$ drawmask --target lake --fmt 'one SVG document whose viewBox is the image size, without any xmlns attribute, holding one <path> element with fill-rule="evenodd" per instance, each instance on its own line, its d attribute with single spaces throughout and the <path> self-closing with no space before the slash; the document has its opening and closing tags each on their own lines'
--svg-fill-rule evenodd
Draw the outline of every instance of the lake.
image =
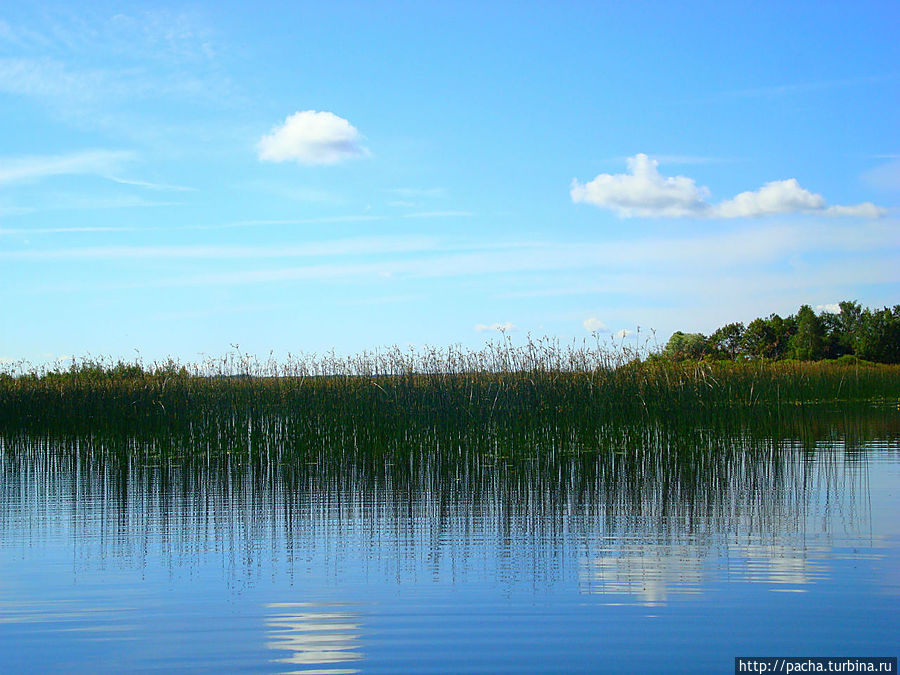
<svg viewBox="0 0 900 675">
<path fill-rule="evenodd" d="M 736 655 L 896 656 L 900 633 L 900 413 L 884 407 L 842 412 L 822 410 L 761 428 L 718 429 L 657 423 L 608 428 L 594 445 L 568 441 L 564 429 L 544 437 L 477 445 L 437 435 L 379 449 L 356 449 L 347 440 L 300 449 L 261 439 L 219 448 L 128 436 L 5 434 L 0 439 L 0 652 L 5 672 L 484 673 L 730 672 Z"/>
</svg>

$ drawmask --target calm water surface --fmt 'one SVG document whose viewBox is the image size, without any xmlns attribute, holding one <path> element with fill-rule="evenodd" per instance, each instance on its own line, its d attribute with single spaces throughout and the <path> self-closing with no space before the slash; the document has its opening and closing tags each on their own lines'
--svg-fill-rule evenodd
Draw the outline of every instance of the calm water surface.
<svg viewBox="0 0 900 675">
<path fill-rule="evenodd" d="M 332 447 L 298 453 L 259 443 L 212 452 L 125 439 L 15 437 L 0 440 L 0 638 L 1 672 L 38 672 L 487 673 L 732 672 L 734 655 L 897 655 L 900 633 L 900 439 L 895 411 L 872 411 L 862 421 L 843 418 L 764 434 L 695 432 L 673 435 L 660 428 L 623 432 L 620 441 L 592 448 L 553 444 L 474 450 L 440 441 L 367 453 Z"/>
</svg>

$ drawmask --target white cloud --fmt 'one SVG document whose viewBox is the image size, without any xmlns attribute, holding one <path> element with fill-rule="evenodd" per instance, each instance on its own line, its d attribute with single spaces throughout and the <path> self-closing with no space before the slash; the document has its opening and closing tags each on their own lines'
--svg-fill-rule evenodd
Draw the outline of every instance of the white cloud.
<svg viewBox="0 0 900 675">
<path fill-rule="evenodd" d="M 106 174 L 115 170 L 124 162 L 133 158 L 133 153 L 126 151 L 88 150 L 60 155 L 30 156 L 14 158 L 0 158 L 0 183 L 37 179 L 58 175 Z"/>
<path fill-rule="evenodd" d="M 806 211 L 824 210 L 826 205 L 825 199 L 820 195 L 812 193 L 802 188 L 796 179 L 768 182 L 759 190 L 742 192 L 731 199 L 722 202 L 715 207 L 714 212 L 716 216 L 727 218 L 752 217 Z"/>
<path fill-rule="evenodd" d="M 474 329 L 479 332 L 494 331 L 503 333 L 513 331 L 517 329 L 515 325 L 508 321 L 503 323 L 497 322 L 489 325 L 485 324 L 477 324 Z"/>
<path fill-rule="evenodd" d="M 598 319 L 594 317 L 590 317 L 583 322 L 583 325 L 586 330 L 590 332 L 604 332 L 609 331 L 607 327 L 603 322 Z"/>
<path fill-rule="evenodd" d="M 816 312 L 826 312 L 830 313 L 837 314 L 841 313 L 841 306 L 837 303 L 830 303 L 826 304 L 821 304 L 816 306 Z"/>
<path fill-rule="evenodd" d="M 620 338 L 618 339 L 623 339 L 633 334 L 633 331 L 626 329 L 621 329 L 615 333 L 615 337 Z"/>
<path fill-rule="evenodd" d="M 878 206 L 871 202 L 865 202 L 857 205 L 847 206 L 836 205 L 827 207 L 823 212 L 827 215 L 836 217 L 845 216 L 851 216 L 869 218 L 879 218 L 887 214 L 887 209 Z"/>
<path fill-rule="evenodd" d="M 698 187 L 692 179 L 681 176 L 665 178 L 658 172 L 658 162 L 643 154 L 639 154 L 627 160 L 630 174 L 601 174 L 584 185 L 573 179 L 570 195 L 573 201 L 589 203 L 614 210 L 621 216 L 672 217 L 695 215 L 707 208 L 704 198 L 709 193 L 706 188 Z"/>
<path fill-rule="evenodd" d="M 574 203 L 589 203 L 612 210 L 622 217 L 684 217 L 749 218 L 780 214 L 803 213 L 817 213 L 835 217 L 843 216 L 878 218 L 887 212 L 869 201 L 851 206 L 837 205 L 829 206 L 823 196 L 802 188 L 796 179 L 772 181 L 755 191 L 746 191 L 718 204 L 712 204 L 705 200 L 709 194 L 708 188 L 696 185 L 694 180 L 683 176 L 665 177 L 658 172 L 658 163 L 642 153 L 628 159 L 629 174 L 600 174 L 594 180 L 583 184 L 574 179 L 570 194 Z"/>
<path fill-rule="evenodd" d="M 257 146 L 259 159 L 263 161 L 281 162 L 292 160 L 302 164 L 313 165 L 325 165 L 334 164 L 345 160 L 369 155 L 369 150 L 361 145 L 362 137 L 356 128 L 346 120 L 330 112 L 321 112 L 308 110 L 297 112 L 287 117 L 284 123 L 273 128 L 270 134 L 262 137 Z"/>
</svg>

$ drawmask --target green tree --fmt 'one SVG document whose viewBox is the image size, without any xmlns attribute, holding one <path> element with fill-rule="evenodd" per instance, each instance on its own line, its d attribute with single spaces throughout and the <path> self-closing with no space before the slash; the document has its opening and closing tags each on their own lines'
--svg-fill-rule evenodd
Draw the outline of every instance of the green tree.
<svg viewBox="0 0 900 675">
<path fill-rule="evenodd" d="M 752 321 L 746 328 L 742 339 L 741 350 L 749 356 L 756 359 L 763 358 L 774 358 L 775 351 L 776 335 L 771 325 L 765 319 L 757 318 Z"/>
<path fill-rule="evenodd" d="M 849 338 L 857 329 L 862 317 L 863 309 L 857 301 L 844 301 L 839 303 L 840 311 L 839 315 L 843 333 Z"/>
<path fill-rule="evenodd" d="M 741 350 L 745 331 L 745 327 L 743 323 L 730 323 L 716 330 L 708 339 L 708 344 L 711 349 L 733 360 L 736 359 Z"/>
<path fill-rule="evenodd" d="M 849 336 L 845 333 L 844 324 L 840 313 L 826 312 L 820 313 L 819 318 L 822 327 L 823 345 L 822 352 L 824 358 L 830 359 L 834 359 L 849 353 L 852 351 Z"/>
<path fill-rule="evenodd" d="M 703 357 L 709 350 L 706 337 L 702 334 L 698 333 L 685 333 L 677 331 L 671 336 L 663 352 L 668 356 L 677 359 L 698 359 Z"/>
<path fill-rule="evenodd" d="M 821 321 L 809 305 L 802 305 L 796 316 L 796 331 L 790 339 L 790 350 L 793 357 L 802 360 L 820 360 L 823 356 L 823 327 Z"/>
<path fill-rule="evenodd" d="M 776 314 L 772 314 L 766 319 L 758 318 L 751 322 L 745 330 L 741 345 L 741 351 L 753 358 L 781 359 L 785 357 L 788 351 L 789 341 L 795 330 L 795 323 L 792 317 L 785 319 Z"/>
<path fill-rule="evenodd" d="M 776 314 L 772 314 L 767 320 L 775 336 L 774 351 L 773 358 L 779 359 L 788 358 L 790 346 L 790 341 L 797 330 L 797 323 L 795 318 L 791 316 L 783 318 Z"/>
<path fill-rule="evenodd" d="M 896 305 L 893 309 L 886 308 L 874 311 L 867 309 L 862 311 L 853 334 L 853 345 L 855 354 L 861 358 L 872 361 L 887 363 L 900 363 L 900 305 Z"/>
</svg>

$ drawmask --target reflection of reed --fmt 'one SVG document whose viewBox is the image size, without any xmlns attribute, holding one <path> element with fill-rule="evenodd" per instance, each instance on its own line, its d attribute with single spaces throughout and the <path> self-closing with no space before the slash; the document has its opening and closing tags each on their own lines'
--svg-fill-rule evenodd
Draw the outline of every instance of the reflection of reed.
<svg viewBox="0 0 900 675">
<path fill-rule="evenodd" d="M 870 520 L 866 454 L 833 438 L 824 442 L 760 441 L 745 440 L 736 444 L 720 443 L 717 451 L 672 463 L 663 453 L 635 455 L 637 466 L 624 486 L 619 482 L 606 482 L 607 501 L 623 505 L 617 509 L 604 508 L 604 536 L 586 543 L 579 564 L 579 583 L 584 592 L 611 596 L 610 601 L 652 605 L 664 603 L 671 594 L 683 597 L 698 593 L 712 569 L 725 565 L 730 580 L 762 583 L 774 590 L 799 591 L 825 574 L 833 537 L 861 531 L 861 527 Z"/>
<path fill-rule="evenodd" d="M 164 441 L 140 443 L 127 439 L 0 437 L 0 534 L 5 545 L 24 537 L 63 536 L 73 540 L 77 565 L 109 560 L 141 566 L 151 556 L 174 568 L 193 568 L 206 556 L 221 557 L 233 580 L 247 583 L 277 561 L 291 574 L 304 563 L 335 577 L 350 566 L 398 579 L 423 573 L 452 580 L 471 574 L 501 580 L 529 578 L 548 585 L 575 573 L 586 591 L 613 589 L 654 602 L 673 590 L 694 588 L 703 567 L 719 559 L 755 559 L 758 550 L 786 551 L 803 548 L 805 532 L 814 533 L 819 546 L 837 531 L 857 532 L 868 519 L 866 439 L 886 434 L 871 419 L 838 418 L 809 430 L 797 425 L 728 435 L 707 430 L 675 431 L 658 425 L 609 427 L 592 439 L 568 437 L 563 428 L 515 443 L 489 440 L 474 447 L 440 435 L 412 436 L 408 443 L 363 450 L 345 438 L 301 450 L 260 439 L 220 452 L 185 451 Z M 883 451 L 897 454 L 896 441 Z M 785 565 L 787 553 L 774 554 Z"/>
<path fill-rule="evenodd" d="M 346 664 L 362 659 L 359 639 L 360 625 L 358 616 L 345 605 L 314 603 L 271 603 L 265 606 L 275 612 L 265 620 L 269 630 L 268 649 L 290 653 L 273 661 L 303 668 L 286 672 L 308 675 L 335 675 L 357 673 L 357 669 L 337 667 L 333 664 Z M 316 669 L 310 666 L 324 666 Z"/>
</svg>

